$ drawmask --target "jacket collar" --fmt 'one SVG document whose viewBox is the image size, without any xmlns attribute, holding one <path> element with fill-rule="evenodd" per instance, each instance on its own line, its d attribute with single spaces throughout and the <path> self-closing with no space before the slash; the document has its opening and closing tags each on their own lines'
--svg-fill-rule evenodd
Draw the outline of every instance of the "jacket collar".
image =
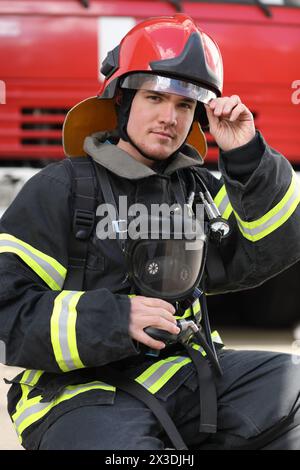
<svg viewBox="0 0 300 470">
<path fill-rule="evenodd" d="M 107 132 L 98 132 L 86 138 L 84 142 L 84 149 L 87 154 L 93 158 L 93 160 L 115 174 L 121 177 L 133 180 L 149 177 L 158 174 L 154 170 L 139 162 L 132 157 L 126 152 L 115 145 L 107 142 L 107 140 L 111 135 Z M 168 176 L 180 169 L 181 169 L 193 166 L 199 166 L 203 165 L 203 159 L 195 149 L 191 146 L 186 144 L 184 147 L 184 153 L 180 152 L 172 158 L 170 159 L 170 163 L 166 165 L 162 173 L 163 175 Z"/>
</svg>

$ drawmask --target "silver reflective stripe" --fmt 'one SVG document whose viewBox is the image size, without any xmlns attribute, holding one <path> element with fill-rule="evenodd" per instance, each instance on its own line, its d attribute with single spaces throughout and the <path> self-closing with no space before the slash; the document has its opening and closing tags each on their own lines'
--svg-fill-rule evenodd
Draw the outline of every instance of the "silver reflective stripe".
<svg viewBox="0 0 300 470">
<path fill-rule="evenodd" d="M 224 346 L 224 344 L 221 337 L 218 332 L 219 331 L 215 330 L 211 333 L 211 337 L 214 343 L 217 344 Z"/>
<path fill-rule="evenodd" d="M 30 370 L 25 381 L 26 384 L 33 386 L 35 385 L 38 379 L 39 379 L 43 372 L 39 370 Z"/>
<path fill-rule="evenodd" d="M 35 386 L 44 372 L 40 370 L 32 370 L 29 369 L 25 370 L 19 382 L 20 385 L 22 390 L 22 396 L 18 403 L 16 408 L 18 409 L 22 407 L 25 400 L 26 400 L 29 393 L 31 389 L 28 387 L 32 387 Z"/>
<path fill-rule="evenodd" d="M 46 402 L 44 403 L 37 403 L 27 408 L 22 412 L 18 418 L 14 420 L 15 425 L 18 429 L 22 423 L 28 418 L 38 413 L 39 413 L 47 408 L 51 405 L 51 402 Z"/>
<path fill-rule="evenodd" d="M 263 232 L 267 229 L 273 225 L 277 228 L 277 224 L 285 215 L 299 198 L 299 183 L 296 183 L 294 192 L 288 200 L 278 212 L 277 212 L 265 222 L 256 227 L 249 228 L 241 221 L 237 217 L 237 221 L 242 231 L 252 237 L 254 237 Z"/>
<path fill-rule="evenodd" d="M 227 220 L 233 212 L 231 204 L 229 198 L 227 194 L 225 185 L 223 185 L 220 189 L 216 196 L 215 195 L 214 202 L 215 204 L 219 210 L 221 216 Z"/>
<path fill-rule="evenodd" d="M 54 354 L 58 365 L 63 372 L 67 372 L 71 370 L 84 367 L 79 355 L 77 344 L 77 330 L 76 326 L 77 318 L 77 305 L 80 298 L 84 293 L 79 291 L 62 291 L 56 298 L 54 302 L 54 306 L 50 322 L 50 336 Z"/>
<path fill-rule="evenodd" d="M 179 357 L 175 358 L 171 361 L 162 361 L 162 363 L 149 377 L 144 380 L 139 380 L 139 378 L 135 379 L 137 381 L 144 387 L 151 392 L 151 388 L 163 379 L 163 377 L 167 375 L 171 368 L 173 368 L 175 364 L 180 364 L 187 361 L 190 362 L 189 358 L 185 357 Z M 164 380 L 161 384 L 162 387 L 165 383 L 165 381 Z M 175 374 L 171 374 L 171 376 L 167 378 L 169 379 Z M 143 372 L 147 374 L 147 371 Z"/>
<path fill-rule="evenodd" d="M 0 363 L 5 364 L 6 364 L 6 343 L 2 340 L 0 340 Z"/>
<path fill-rule="evenodd" d="M 69 370 L 77 369 L 76 365 L 73 360 L 72 354 L 68 342 L 68 330 L 69 308 L 69 302 L 73 296 L 75 292 L 71 292 L 66 295 L 62 300 L 62 306 L 59 318 L 59 341 L 64 361 Z"/>
<path fill-rule="evenodd" d="M 88 390 L 99 389 L 107 390 L 111 391 L 115 391 L 115 387 L 101 381 L 96 381 L 92 382 L 89 382 L 85 384 L 72 386 L 67 386 L 64 391 L 58 402 L 68 398 L 74 395 Z"/>
<path fill-rule="evenodd" d="M 7 247 L 11 247 L 16 249 L 22 252 L 27 256 L 33 260 L 41 268 L 45 271 L 45 273 L 49 275 L 51 279 L 53 279 L 57 285 L 61 289 L 64 283 L 65 278 L 44 259 L 40 257 L 28 249 L 22 244 L 17 242 L 11 241 L 13 240 L 0 239 L 0 246 Z M 45 281 L 48 285 L 50 284 L 46 281 Z M 36 273 L 40 276 L 39 272 Z"/>
<path fill-rule="evenodd" d="M 193 347 L 192 348 L 200 352 L 204 357 L 206 356 L 206 352 L 205 351 L 199 344 L 195 343 L 191 343 L 189 344 Z"/>
<path fill-rule="evenodd" d="M 12 416 L 15 426 L 20 437 L 26 428 L 33 424 L 43 417 L 54 407 L 60 403 L 73 397 L 81 393 L 91 390 L 106 390 L 114 392 L 116 388 L 101 381 L 88 382 L 90 383 L 68 386 L 67 386 L 62 394 L 56 399 L 50 402 L 41 403 L 40 401 L 43 397 L 39 396 L 25 400 L 23 407 L 19 407 L 15 414 Z"/>
<path fill-rule="evenodd" d="M 229 198 L 227 194 L 227 192 L 224 197 L 220 203 L 219 208 L 218 206 L 219 211 L 221 214 L 222 215 L 223 215 L 228 205 L 229 204 L 230 204 Z"/>
<path fill-rule="evenodd" d="M 193 314 L 197 324 L 198 324 L 198 326 L 202 319 L 202 314 L 200 301 L 201 300 L 197 299 L 196 300 L 192 305 Z M 204 293 L 203 295 L 205 295 Z"/>
</svg>

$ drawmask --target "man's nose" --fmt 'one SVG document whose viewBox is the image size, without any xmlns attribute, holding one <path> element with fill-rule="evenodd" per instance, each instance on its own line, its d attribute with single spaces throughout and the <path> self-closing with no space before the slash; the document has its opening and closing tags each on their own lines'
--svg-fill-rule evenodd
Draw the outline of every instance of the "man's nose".
<svg viewBox="0 0 300 470">
<path fill-rule="evenodd" d="M 170 125 L 176 125 L 177 123 L 177 111 L 175 107 L 172 103 L 164 103 L 160 110 L 159 118 L 160 122 Z"/>
</svg>

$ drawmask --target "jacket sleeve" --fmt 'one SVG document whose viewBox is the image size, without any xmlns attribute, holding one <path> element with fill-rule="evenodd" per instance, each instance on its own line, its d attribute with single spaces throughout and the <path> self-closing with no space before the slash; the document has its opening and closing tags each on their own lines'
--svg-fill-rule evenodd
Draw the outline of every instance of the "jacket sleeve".
<svg viewBox="0 0 300 470">
<path fill-rule="evenodd" d="M 53 372 L 63 372 L 84 367 L 98 366 L 138 353 L 128 333 L 130 303 L 127 296 L 113 294 L 108 289 L 97 289 L 86 292 L 67 291 L 63 289 L 68 256 L 68 240 L 71 222 L 71 208 L 72 200 L 69 179 L 64 166 L 60 163 L 48 166 L 32 178 L 23 188 L 3 216 L 0 223 L 0 339 L 5 346 L 5 363 L 10 365 Z"/>
<path fill-rule="evenodd" d="M 268 146 L 258 131 L 253 140 L 244 146 L 229 152 L 221 152 L 219 166 L 222 176 L 218 182 L 210 176 L 210 186 L 213 190 L 214 200 L 224 218 L 228 220 L 231 228 L 230 233 L 217 248 L 210 245 L 208 256 L 211 265 L 216 264 L 211 272 L 223 271 L 222 275 L 217 276 L 207 273 L 206 286 L 207 293 L 225 293 L 255 287 L 289 267 L 300 259 L 300 211 L 299 207 L 300 191 L 298 179 L 289 162 L 279 153 Z"/>
</svg>

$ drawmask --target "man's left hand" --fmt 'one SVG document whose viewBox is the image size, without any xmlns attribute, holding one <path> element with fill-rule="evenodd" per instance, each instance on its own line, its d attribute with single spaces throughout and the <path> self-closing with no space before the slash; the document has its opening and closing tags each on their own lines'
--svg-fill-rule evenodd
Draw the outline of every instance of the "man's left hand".
<svg viewBox="0 0 300 470">
<path fill-rule="evenodd" d="M 224 97 L 211 100 L 209 104 L 205 105 L 204 104 L 209 122 L 209 130 L 219 147 L 224 151 L 229 151 L 246 144 L 255 136 L 255 129 L 253 115 L 245 105 L 241 102 L 240 97 L 236 95 L 232 95 L 231 97 Z"/>
</svg>

